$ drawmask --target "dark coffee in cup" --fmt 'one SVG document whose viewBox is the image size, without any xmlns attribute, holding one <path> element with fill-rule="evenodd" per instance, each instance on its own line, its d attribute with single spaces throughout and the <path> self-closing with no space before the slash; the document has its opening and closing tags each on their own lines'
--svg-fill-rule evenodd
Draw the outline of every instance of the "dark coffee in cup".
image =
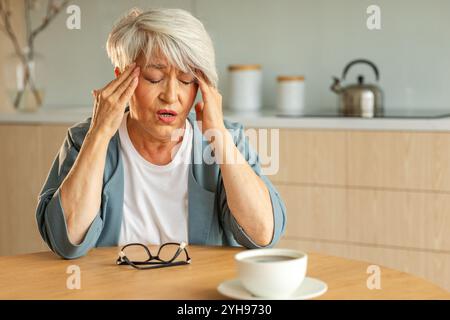
<svg viewBox="0 0 450 320">
<path fill-rule="evenodd" d="M 260 263 L 265 263 L 274 262 L 287 261 L 296 259 L 299 257 L 293 257 L 281 255 L 265 255 L 261 256 L 257 256 L 249 257 L 242 260 Z"/>
</svg>

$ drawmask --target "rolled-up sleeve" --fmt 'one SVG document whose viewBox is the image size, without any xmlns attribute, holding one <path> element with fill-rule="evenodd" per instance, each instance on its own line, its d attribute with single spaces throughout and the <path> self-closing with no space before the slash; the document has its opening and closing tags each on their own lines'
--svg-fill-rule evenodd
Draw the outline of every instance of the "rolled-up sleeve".
<svg viewBox="0 0 450 320">
<path fill-rule="evenodd" d="M 97 242 L 102 230 L 103 223 L 99 212 L 91 224 L 82 242 L 77 245 L 71 243 L 68 236 L 67 226 L 64 212 L 61 201 L 60 190 L 60 185 L 72 167 L 78 155 L 79 150 L 74 144 L 69 130 L 67 136 L 54 161 L 38 198 L 38 204 L 36 210 L 36 216 L 37 224 L 40 234 L 51 250 L 63 258 L 68 259 L 74 259 L 85 255 Z"/>
<path fill-rule="evenodd" d="M 285 231 L 286 223 L 286 208 L 278 192 L 268 178 L 261 174 L 260 164 L 258 155 L 250 146 L 248 139 L 245 135 L 242 125 L 235 124 L 235 128 L 229 131 L 231 132 L 236 146 L 253 170 L 262 180 L 265 184 L 270 195 L 272 207 L 274 226 L 272 241 L 266 246 L 264 248 L 275 246 Z M 219 207 L 221 212 L 222 224 L 227 234 L 227 231 L 231 231 L 235 241 L 240 245 L 250 249 L 263 247 L 255 243 L 238 223 L 231 212 L 228 205 L 225 190 L 221 176 L 220 176 L 218 189 Z"/>
</svg>

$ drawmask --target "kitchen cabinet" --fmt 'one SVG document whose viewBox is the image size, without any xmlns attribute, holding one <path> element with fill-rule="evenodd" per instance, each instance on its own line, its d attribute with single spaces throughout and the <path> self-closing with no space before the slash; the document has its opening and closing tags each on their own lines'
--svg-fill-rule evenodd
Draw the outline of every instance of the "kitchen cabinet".
<svg viewBox="0 0 450 320">
<path fill-rule="evenodd" d="M 299 130 L 281 129 L 279 135 L 279 142 L 280 161 L 279 172 L 270 179 L 275 182 L 302 184 L 303 183 L 311 183 L 331 185 L 345 185 L 346 179 L 346 131 L 312 130 Z"/>
<path fill-rule="evenodd" d="M 450 132 L 369 130 L 309 128 L 281 128 L 279 134 L 279 172 L 269 177 L 278 189 L 286 204 L 288 222 L 285 234 L 277 246 L 294 248 L 367 261 L 418 275 L 450 290 L 450 191 Z M 35 220 L 35 211 L 38 195 L 54 157 L 65 137 L 69 124 L 20 123 L 16 124 L 0 124 L 0 242 L 0 255 L 5 255 L 48 250 L 39 235 Z M 267 129 L 261 127 L 254 130 Z"/>
<path fill-rule="evenodd" d="M 427 191 L 432 192 L 450 192 L 450 134 L 446 132 L 355 132 L 348 135 L 348 184 L 356 186 L 368 186 L 389 189 Z"/>
<path fill-rule="evenodd" d="M 0 255 L 9 255 L 48 250 L 48 248 L 41 238 L 36 225 L 35 212 L 38 196 L 54 158 L 65 136 L 68 125 L 32 125 L 0 124 L 0 131 L 0 236 Z"/>
<path fill-rule="evenodd" d="M 270 178 L 277 187 L 286 204 L 288 221 L 285 235 L 277 246 L 309 250 L 372 262 L 412 273 L 426 278 L 450 291 L 450 196 L 450 133 L 442 132 L 295 129 L 282 129 L 280 133 L 280 171 Z"/>
</svg>

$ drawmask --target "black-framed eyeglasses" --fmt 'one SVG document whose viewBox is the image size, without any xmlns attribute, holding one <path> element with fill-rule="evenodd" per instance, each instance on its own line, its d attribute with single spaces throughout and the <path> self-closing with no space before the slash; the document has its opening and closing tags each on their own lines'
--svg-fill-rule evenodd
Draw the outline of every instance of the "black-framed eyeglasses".
<svg viewBox="0 0 450 320">
<path fill-rule="evenodd" d="M 116 260 L 117 265 L 129 265 L 137 269 L 151 269 L 183 265 L 190 264 L 191 260 L 186 248 L 187 244 L 184 242 L 179 243 L 169 242 L 160 246 L 158 252 L 155 256 L 151 254 L 151 252 L 148 247 L 140 243 L 131 243 L 126 245 L 121 248 L 117 262 Z"/>
</svg>

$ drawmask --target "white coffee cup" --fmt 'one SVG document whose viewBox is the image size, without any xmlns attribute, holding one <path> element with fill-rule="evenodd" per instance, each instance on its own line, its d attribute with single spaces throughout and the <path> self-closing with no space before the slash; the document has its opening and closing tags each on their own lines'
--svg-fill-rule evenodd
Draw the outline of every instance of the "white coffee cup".
<svg viewBox="0 0 450 320">
<path fill-rule="evenodd" d="M 265 249 L 252 249 L 241 252 L 235 255 L 235 260 L 237 264 L 238 276 L 243 286 L 254 295 L 263 298 L 286 298 L 293 294 L 299 287 L 303 281 L 305 277 L 307 269 L 307 254 L 300 251 L 289 249 L 267 248 Z"/>
</svg>

